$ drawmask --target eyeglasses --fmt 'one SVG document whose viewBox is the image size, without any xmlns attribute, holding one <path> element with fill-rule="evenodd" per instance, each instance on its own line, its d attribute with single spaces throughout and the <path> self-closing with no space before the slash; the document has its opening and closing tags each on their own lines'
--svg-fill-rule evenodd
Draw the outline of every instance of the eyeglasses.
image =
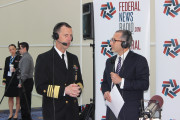
<svg viewBox="0 0 180 120">
<path fill-rule="evenodd" d="M 117 40 L 113 38 L 111 38 L 110 42 L 111 42 L 115 43 L 116 41 L 123 42 L 122 40 Z"/>
</svg>

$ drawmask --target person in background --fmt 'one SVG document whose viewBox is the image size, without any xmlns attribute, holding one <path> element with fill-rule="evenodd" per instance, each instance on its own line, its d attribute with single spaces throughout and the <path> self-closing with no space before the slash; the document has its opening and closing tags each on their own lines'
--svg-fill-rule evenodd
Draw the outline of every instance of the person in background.
<svg viewBox="0 0 180 120">
<path fill-rule="evenodd" d="M 20 45 L 20 51 L 19 49 L 21 56 L 22 54 L 22 57 L 19 63 L 20 75 L 19 79 L 19 83 L 18 87 L 20 88 L 20 100 L 21 110 L 21 114 L 22 120 L 32 120 L 31 115 L 31 101 L 33 86 L 34 82 L 33 79 L 34 65 L 33 60 L 31 56 L 28 51 L 29 50 L 29 46 L 28 43 L 24 42 L 22 42 L 18 45 Z"/>
<path fill-rule="evenodd" d="M 20 58 L 20 56 L 18 55 L 16 55 L 16 46 L 14 44 L 10 44 L 8 47 L 9 51 L 11 55 L 6 58 L 5 63 L 3 78 L 3 83 L 1 84 L 6 85 L 5 90 L 4 96 L 5 95 L 6 97 L 10 97 L 8 98 L 9 110 L 10 114 L 9 115 L 8 120 L 11 120 L 11 118 L 14 118 L 12 119 L 17 120 L 18 116 L 18 113 L 20 109 L 20 102 L 19 91 L 18 84 L 19 82 L 17 78 L 17 74 L 16 70 L 18 67 L 19 62 Z M 16 98 L 16 110 L 14 116 L 13 115 L 14 98 L 15 96 Z"/>
</svg>

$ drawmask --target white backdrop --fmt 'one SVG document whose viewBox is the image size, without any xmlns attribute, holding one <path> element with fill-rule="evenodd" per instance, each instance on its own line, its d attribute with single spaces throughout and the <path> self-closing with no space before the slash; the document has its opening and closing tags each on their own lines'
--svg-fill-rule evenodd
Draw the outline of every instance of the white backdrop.
<svg viewBox="0 0 180 120">
<path fill-rule="evenodd" d="M 180 4 L 179 6 L 180 1 L 176 0 L 156 0 L 155 3 L 156 7 L 155 5 L 156 11 L 155 9 L 156 15 L 156 89 L 156 94 L 157 94 L 163 97 L 164 101 L 163 109 L 162 114 L 162 120 L 180 120 L 180 116 L 178 108 L 180 105 L 180 87 L 179 89 L 180 81 L 180 75 L 179 71 L 180 61 L 179 48 L 180 38 L 180 34 L 179 30 L 180 26 L 179 22 L 180 20 L 180 15 L 179 9 L 180 11 Z"/>
<path fill-rule="evenodd" d="M 95 50 L 96 82 L 96 91 L 95 100 L 96 104 L 95 113 L 95 119 L 98 120 L 105 120 L 106 118 L 106 108 L 105 104 L 101 90 L 101 83 L 103 80 L 103 74 L 105 66 L 106 59 L 112 56 L 113 55 L 110 51 L 109 41 L 112 37 L 115 32 L 116 31 L 122 29 L 126 29 L 131 31 L 133 36 L 133 44 L 131 48 L 134 52 L 136 52 L 146 57 L 149 63 L 150 53 L 150 4 L 150 0 L 141 0 L 137 1 L 127 0 L 110 0 L 112 1 L 104 0 L 94 0 L 94 11 L 95 33 Z M 149 99 L 149 93 L 148 91 L 145 95 L 145 99 Z"/>
</svg>

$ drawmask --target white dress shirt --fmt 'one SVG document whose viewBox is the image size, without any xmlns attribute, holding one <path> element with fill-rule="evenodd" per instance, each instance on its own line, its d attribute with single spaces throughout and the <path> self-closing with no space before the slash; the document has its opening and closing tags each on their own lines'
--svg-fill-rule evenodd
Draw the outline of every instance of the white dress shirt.
<svg viewBox="0 0 180 120">
<path fill-rule="evenodd" d="M 115 62 L 115 71 L 117 68 L 117 66 L 119 59 L 120 56 L 121 58 L 121 71 L 125 68 L 122 68 L 123 63 L 126 57 L 129 52 L 129 50 L 127 50 L 123 55 L 119 56 L 119 54 L 118 54 L 116 59 Z M 123 89 L 124 87 L 124 83 L 125 79 L 123 77 L 122 80 L 120 83 L 120 88 Z"/>
<path fill-rule="evenodd" d="M 62 54 L 65 54 L 64 55 L 64 59 L 66 66 L 67 70 L 68 68 L 68 64 L 67 55 L 66 51 L 63 53 L 59 50 L 55 47 L 57 46 L 54 46 L 55 49 L 61 58 L 62 60 Z"/>
</svg>

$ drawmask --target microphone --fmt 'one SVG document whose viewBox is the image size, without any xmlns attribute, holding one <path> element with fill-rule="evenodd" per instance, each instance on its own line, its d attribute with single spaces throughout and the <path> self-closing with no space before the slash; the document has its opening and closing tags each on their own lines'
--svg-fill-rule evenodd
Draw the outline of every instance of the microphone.
<svg viewBox="0 0 180 120">
<path fill-rule="evenodd" d="M 116 58 L 112 58 L 111 61 L 112 66 L 113 64 L 112 72 L 115 72 L 115 62 Z"/>
<path fill-rule="evenodd" d="M 17 44 L 18 47 L 16 53 L 19 57 L 20 55 L 20 50 L 19 52 L 20 48 L 19 40 Z M 19 59 L 18 58 L 18 60 L 19 60 Z"/>
<path fill-rule="evenodd" d="M 115 64 L 115 62 L 116 58 L 112 58 L 111 60 L 111 64 Z"/>
<path fill-rule="evenodd" d="M 63 42 L 61 42 L 57 40 L 57 42 L 61 43 L 62 45 L 67 46 L 67 43 Z"/>
<path fill-rule="evenodd" d="M 18 50 L 20 50 L 20 45 L 18 40 Z"/>
<path fill-rule="evenodd" d="M 143 116 L 145 119 L 150 118 L 152 118 L 156 112 L 157 110 L 158 112 L 161 108 L 164 102 L 162 97 L 158 95 L 153 96 L 150 100 L 149 99 L 148 105 L 143 112 Z"/>
</svg>

